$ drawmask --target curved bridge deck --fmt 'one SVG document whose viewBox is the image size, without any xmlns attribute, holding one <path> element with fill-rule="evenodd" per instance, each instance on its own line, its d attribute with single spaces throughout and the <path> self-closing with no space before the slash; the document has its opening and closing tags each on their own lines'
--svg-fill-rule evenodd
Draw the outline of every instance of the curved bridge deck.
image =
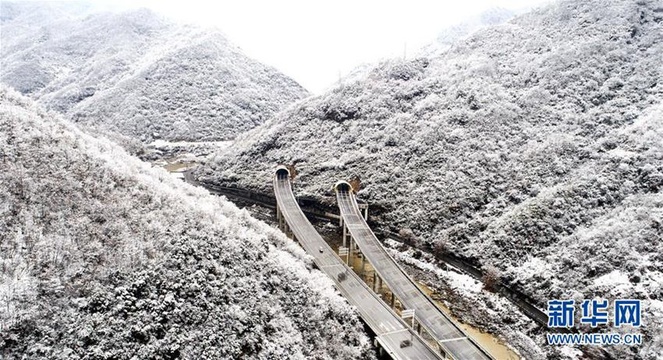
<svg viewBox="0 0 663 360">
<path fill-rule="evenodd" d="M 342 219 L 350 234 L 362 253 L 373 267 L 380 279 L 384 281 L 405 309 L 414 309 L 416 319 L 437 342 L 443 351 L 454 359 L 473 360 L 484 360 L 493 359 L 490 355 L 458 328 L 456 324 L 443 313 L 439 309 L 433 302 L 416 284 L 384 249 L 362 216 L 355 197 L 349 184 L 341 181 L 336 187 L 337 200 Z"/>
<path fill-rule="evenodd" d="M 394 359 L 410 359 L 414 360 L 437 359 L 442 359 L 421 337 L 409 328 L 387 304 L 383 301 L 349 268 L 344 263 L 318 233 L 302 212 L 292 191 L 289 176 L 289 172 L 285 169 L 278 169 L 274 178 L 274 190 L 276 197 L 280 220 L 284 220 L 290 231 L 308 253 L 314 257 L 314 263 L 333 280 L 338 290 L 345 296 L 349 303 L 357 308 L 362 318 L 374 332 L 382 349 Z M 401 343 L 406 340 L 411 340 L 411 346 L 400 347 Z"/>
</svg>

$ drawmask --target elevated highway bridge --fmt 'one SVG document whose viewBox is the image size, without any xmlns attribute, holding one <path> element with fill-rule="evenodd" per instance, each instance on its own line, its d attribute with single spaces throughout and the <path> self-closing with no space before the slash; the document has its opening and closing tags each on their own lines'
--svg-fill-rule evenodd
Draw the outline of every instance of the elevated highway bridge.
<svg viewBox="0 0 663 360">
<path fill-rule="evenodd" d="M 333 280 L 336 287 L 351 305 L 355 306 L 362 318 L 375 334 L 380 352 L 396 360 L 416 360 L 439 359 L 445 358 L 437 352 L 418 334 L 412 329 L 374 292 L 365 283 L 353 270 L 349 268 L 318 233 L 301 210 L 292 191 L 290 179 L 290 171 L 284 167 L 278 167 L 275 173 L 273 183 L 277 206 L 277 216 L 280 228 L 287 234 L 295 238 L 308 253 L 313 256 L 315 265 Z"/>
<path fill-rule="evenodd" d="M 393 307 L 396 299 L 416 320 L 418 329 L 422 329 L 435 340 L 441 354 L 454 359 L 481 360 L 489 360 L 494 358 L 490 354 L 468 336 L 445 314 L 437 307 L 430 297 L 421 290 L 414 281 L 395 261 L 387 252 L 369 227 L 357 203 L 352 187 L 349 182 L 341 181 L 334 186 L 340 211 L 344 237 L 344 248 L 346 241 L 346 234 L 350 234 L 350 252 L 356 245 L 365 258 L 373 266 L 375 273 L 374 287 L 378 293 L 384 283 L 391 292 L 390 302 Z"/>
</svg>

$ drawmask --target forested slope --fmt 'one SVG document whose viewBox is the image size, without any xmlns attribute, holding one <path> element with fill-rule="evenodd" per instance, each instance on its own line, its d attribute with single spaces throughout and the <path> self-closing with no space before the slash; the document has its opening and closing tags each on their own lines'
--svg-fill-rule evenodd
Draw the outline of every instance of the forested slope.
<svg viewBox="0 0 663 360">
<path fill-rule="evenodd" d="M 0 81 L 37 100 L 47 108 L 61 112 L 74 121 L 103 133 L 109 130 L 137 139 L 148 141 L 155 138 L 193 141 L 226 140 L 263 122 L 277 111 L 308 94 L 306 90 L 285 75 L 244 55 L 239 48 L 229 43 L 219 31 L 177 24 L 145 9 L 120 13 L 102 12 L 88 15 L 76 6 L 52 5 L 48 3 L 16 3 L 3 1 L 0 59 Z"/>
<path fill-rule="evenodd" d="M 372 358 L 370 346 L 355 311 L 334 291 L 330 281 L 320 272 L 311 270 L 312 262 L 294 242 L 230 203 L 177 180 L 161 169 L 154 169 L 127 154 L 116 145 L 89 137 L 53 113 L 46 113 L 17 93 L 2 87 L 0 94 L 0 356 L 4 359 L 155 358 L 288 359 Z"/>
<path fill-rule="evenodd" d="M 373 219 L 397 230 L 412 229 L 422 250 L 457 253 L 479 266 L 496 265 L 505 283 L 526 292 L 543 308 L 548 298 L 635 298 L 645 300 L 644 311 L 649 318 L 644 330 L 648 345 L 639 348 L 613 349 L 621 358 L 654 356 L 661 353 L 663 253 L 662 242 L 663 132 L 662 117 L 663 1 L 595 1 L 563 1 L 515 18 L 506 24 L 483 29 L 459 42 L 438 57 L 386 62 L 375 67 L 365 78 L 303 102 L 242 137 L 196 174 L 203 181 L 267 190 L 266 173 L 275 163 L 294 163 L 300 173 L 296 181 L 304 192 L 323 198 L 337 179 L 360 176 L 363 188 L 359 195 L 371 204 Z"/>
</svg>

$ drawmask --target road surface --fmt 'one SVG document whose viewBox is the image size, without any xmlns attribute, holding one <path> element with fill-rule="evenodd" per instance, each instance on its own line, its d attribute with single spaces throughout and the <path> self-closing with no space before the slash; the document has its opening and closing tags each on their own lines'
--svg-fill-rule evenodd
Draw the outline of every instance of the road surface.
<svg viewBox="0 0 663 360">
<path fill-rule="evenodd" d="M 346 182 L 339 182 L 335 187 L 338 204 L 343 222 L 362 253 L 374 268 L 380 278 L 392 291 L 399 300 L 405 309 L 414 309 L 416 319 L 437 341 L 441 348 L 455 359 L 472 360 L 488 360 L 493 358 L 476 343 L 469 338 L 462 331 L 452 320 L 448 318 L 402 269 L 386 251 L 382 246 L 362 216 L 350 184 Z"/>
<path fill-rule="evenodd" d="M 440 355 L 435 352 L 423 339 L 408 327 L 398 315 L 383 301 L 349 268 L 344 263 L 318 233 L 302 212 L 291 189 L 290 174 L 286 168 L 280 167 L 276 172 L 274 179 L 274 191 L 276 196 L 278 208 L 295 237 L 307 252 L 314 257 L 314 263 L 334 281 L 336 287 L 351 305 L 355 306 L 363 319 L 375 333 L 378 341 L 385 352 L 395 359 L 409 359 L 414 360 L 441 359 Z M 407 340 L 411 340 L 412 345 L 405 347 L 400 347 L 401 343 Z"/>
</svg>

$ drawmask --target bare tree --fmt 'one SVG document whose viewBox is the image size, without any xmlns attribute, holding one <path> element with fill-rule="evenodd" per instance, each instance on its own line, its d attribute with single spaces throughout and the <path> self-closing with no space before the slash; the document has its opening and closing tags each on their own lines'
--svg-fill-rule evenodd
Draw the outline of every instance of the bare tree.
<svg viewBox="0 0 663 360">
<path fill-rule="evenodd" d="M 484 289 L 492 292 L 496 291 L 501 282 L 501 274 L 498 268 L 490 264 L 483 266 L 483 272 L 482 281 L 484 284 Z"/>
</svg>

